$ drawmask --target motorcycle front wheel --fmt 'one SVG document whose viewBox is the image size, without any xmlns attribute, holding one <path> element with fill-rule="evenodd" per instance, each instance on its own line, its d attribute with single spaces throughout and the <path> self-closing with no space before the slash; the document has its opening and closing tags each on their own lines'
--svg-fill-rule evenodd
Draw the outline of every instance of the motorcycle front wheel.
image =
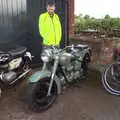
<svg viewBox="0 0 120 120">
<path fill-rule="evenodd" d="M 51 95 L 49 96 L 47 96 L 47 94 L 50 82 L 50 78 L 47 77 L 42 79 L 38 82 L 36 83 L 30 83 L 27 89 L 27 97 L 28 101 L 27 102 L 29 109 L 35 112 L 42 112 L 46 110 L 52 106 L 52 105 L 55 101 L 57 97 L 57 86 L 55 82 L 53 82 L 53 85 L 51 91 Z"/>
<path fill-rule="evenodd" d="M 113 63 L 112 63 L 108 65 L 104 68 L 104 70 L 102 74 L 102 83 L 106 91 L 107 91 L 112 94 L 116 95 L 120 95 L 120 62 L 115 62 Z"/>
</svg>

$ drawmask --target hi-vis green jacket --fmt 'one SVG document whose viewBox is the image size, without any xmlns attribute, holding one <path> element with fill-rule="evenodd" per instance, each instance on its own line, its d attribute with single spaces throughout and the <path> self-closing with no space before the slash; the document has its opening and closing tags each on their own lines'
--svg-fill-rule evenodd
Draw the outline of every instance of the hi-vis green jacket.
<svg viewBox="0 0 120 120">
<path fill-rule="evenodd" d="M 54 45 L 59 45 L 59 44 L 61 40 L 61 35 L 62 33 L 61 28 L 61 24 L 59 18 L 57 14 L 54 14 L 53 18 L 51 18 L 48 12 L 44 13 L 39 16 L 39 32 L 43 39 L 43 44 L 46 45 L 51 45 L 56 46 Z"/>
</svg>

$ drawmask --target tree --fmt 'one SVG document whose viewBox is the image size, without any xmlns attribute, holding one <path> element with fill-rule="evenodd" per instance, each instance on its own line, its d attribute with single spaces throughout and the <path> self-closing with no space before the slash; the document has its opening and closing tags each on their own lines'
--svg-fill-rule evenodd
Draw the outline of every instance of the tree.
<svg viewBox="0 0 120 120">
<path fill-rule="evenodd" d="M 84 18 L 86 20 L 90 19 L 90 16 L 89 15 L 85 15 Z"/>
<path fill-rule="evenodd" d="M 107 14 L 107 16 L 106 14 L 104 18 L 107 19 L 111 18 L 110 15 Z"/>
</svg>

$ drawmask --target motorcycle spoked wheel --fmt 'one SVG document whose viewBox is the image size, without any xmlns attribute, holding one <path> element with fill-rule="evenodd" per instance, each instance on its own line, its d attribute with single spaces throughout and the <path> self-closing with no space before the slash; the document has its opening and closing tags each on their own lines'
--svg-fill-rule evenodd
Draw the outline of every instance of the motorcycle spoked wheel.
<svg viewBox="0 0 120 120">
<path fill-rule="evenodd" d="M 106 91 L 114 95 L 120 95 L 120 62 L 115 62 L 113 63 L 112 63 L 108 65 L 104 68 L 104 70 L 102 74 L 102 83 Z"/>
<path fill-rule="evenodd" d="M 51 79 L 47 77 L 42 79 L 38 82 L 36 83 L 30 83 L 27 89 L 27 97 L 28 101 L 27 102 L 29 109 L 35 112 L 42 112 L 46 110 L 52 106 L 52 105 L 55 101 L 57 97 L 57 86 L 55 82 L 53 82 L 53 86 L 51 91 L 51 95 L 49 96 L 47 96 L 47 94 L 50 82 L 49 79 Z"/>
</svg>

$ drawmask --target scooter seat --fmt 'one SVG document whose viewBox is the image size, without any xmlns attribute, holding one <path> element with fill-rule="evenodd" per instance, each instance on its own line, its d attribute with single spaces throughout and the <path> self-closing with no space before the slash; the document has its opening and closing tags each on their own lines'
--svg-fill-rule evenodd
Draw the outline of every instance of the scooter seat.
<svg viewBox="0 0 120 120">
<path fill-rule="evenodd" d="M 24 54 L 26 52 L 27 48 L 25 47 L 19 47 L 21 48 L 14 49 L 9 51 L 8 53 L 12 56 L 20 56 Z"/>
</svg>

